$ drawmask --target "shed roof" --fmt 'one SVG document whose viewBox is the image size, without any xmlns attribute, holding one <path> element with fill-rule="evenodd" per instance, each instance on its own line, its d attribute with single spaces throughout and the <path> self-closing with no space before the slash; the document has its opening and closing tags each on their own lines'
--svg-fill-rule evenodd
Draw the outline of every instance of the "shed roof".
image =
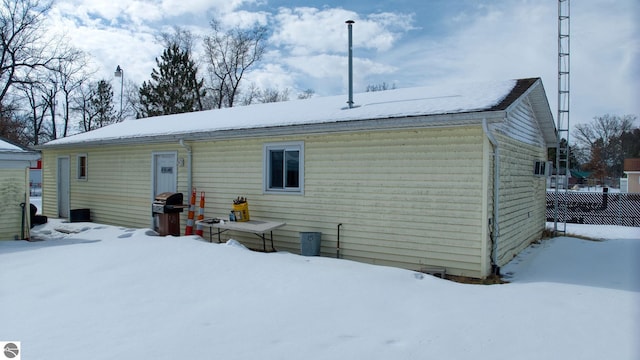
<svg viewBox="0 0 640 360">
<path fill-rule="evenodd" d="M 552 129 L 551 133 L 555 134 L 555 128 L 541 82 L 539 78 L 464 84 L 439 85 L 354 94 L 355 107 L 350 109 L 346 105 L 347 98 L 343 96 L 322 97 L 220 109 L 139 119 L 127 120 L 92 131 L 54 140 L 44 145 L 43 148 L 110 143 L 128 143 L 159 142 L 180 139 L 188 140 L 245 137 L 271 134 L 277 135 L 322 132 L 426 126 L 454 126 L 478 121 L 478 113 L 507 111 L 511 105 L 526 93 L 537 87 L 544 98 L 539 110 L 547 129 Z"/>
<path fill-rule="evenodd" d="M 21 152 L 25 151 L 23 148 L 10 142 L 6 139 L 0 138 L 0 151 L 3 152 Z"/>
<path fill-rule="evenodd" d="M 624 171 L 629 172 L 633 172 L 640 171 L 640 158 L 626 158 L 628 159 L 624 159 Z"/>
<path fill-rule="evenodd" d="M 0 161 L 33 161 L 41 158 L 39 153 L 15 144 L 8 140 L 0 137 Z"/>
</svg>

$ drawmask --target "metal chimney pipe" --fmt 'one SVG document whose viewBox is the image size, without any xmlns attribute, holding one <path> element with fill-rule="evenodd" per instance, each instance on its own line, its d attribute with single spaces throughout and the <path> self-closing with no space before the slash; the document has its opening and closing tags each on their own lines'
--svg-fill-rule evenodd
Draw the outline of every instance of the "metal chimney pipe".
<svg viewBox="0 0 640 360">
<path fill-rule="evenodd" d="M 348 108 L 352 108 L 354 104 L 353 99 L 353 70 L 352 47 L 352 24 L 356 22 L 352 20 L 347 20 L 346 23 L 348 26 L 348 85 Z"/>
</svg>

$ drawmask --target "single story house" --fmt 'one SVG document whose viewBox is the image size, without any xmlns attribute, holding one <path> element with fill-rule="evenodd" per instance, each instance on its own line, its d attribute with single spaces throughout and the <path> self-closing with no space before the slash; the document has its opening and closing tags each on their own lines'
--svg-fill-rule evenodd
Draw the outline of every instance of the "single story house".
<svg viewBox="0 0 640 360">
<path fill-rule="evenodd" d="M 0 240 L 29 239 L 30 219 L 30 193 L 29 168 L 34 165 L 40 157 L 39 153 L 15 144 L 3 138 L 0 138 L 0 197 L 2 201 L 0 208 Z"/>
<path fill-rule="evenodd" d="M 152 224 L 151 203 L 157 193 L 182 192 L 186 201 L 193 186 L 206 194 L 205 217 L 227 217 L 235 197 L 247 197 L 252 219 L 280 220 L 288 224 L 274 232 L 275 248 L 299 254 L 301 232 L 322 232 L 321 255 L 335 256 L 339 233 L 341 258 L 418 270 L 437 266 L 454 275 L 485 277 L 541 236 L 545 226 L 545 188 L 547 149 L 556 145 L 556 129 L 541 78 L 481 83 L 432 86 L 355 94 L 353 107 L 349 109 L 343 96 L 322 97 L 132 120 L 49 142 L 43 146 L 43 214 L 67 218 L 70 208 L 89 208 L 93 221 L 129 227 L 146 227 Z M 229 232 L 230 236 L 256 249 L 261 244 L 257 237 Z M 183 230 L 187 216 L 181 216 Z"/>
<path fill-rule="evenodd" d="M 627 184 L 626 188 L 626 192 L 631 193 L 640 193 L 640 158 L 628 158 L 624 159 L 623 168 L 624 173 L 626 176 L 626 180 Z"/>
</svg>

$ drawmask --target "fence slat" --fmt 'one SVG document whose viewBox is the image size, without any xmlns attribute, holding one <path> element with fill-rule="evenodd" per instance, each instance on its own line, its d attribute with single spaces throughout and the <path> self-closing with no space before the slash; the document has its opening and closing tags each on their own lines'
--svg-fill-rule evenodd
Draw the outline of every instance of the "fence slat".
<svg viewBox="0 0 640 360">
<path fill-rule="evenodd" d="M 546 215 L 547 221 L 554 221 L 554 212 L 555 196 L 558 195 L 558 201 L 560 209 L 565 204 L 567 209 L 566 214 L 559 211 L 558 216 L 558 221 L 562 222 L 601 225 L 615 225 L 640 227 L 640 194 L 636 193 L 581 192 L 563 192 L 547 191 L 546 196 Z"/>
</svg>

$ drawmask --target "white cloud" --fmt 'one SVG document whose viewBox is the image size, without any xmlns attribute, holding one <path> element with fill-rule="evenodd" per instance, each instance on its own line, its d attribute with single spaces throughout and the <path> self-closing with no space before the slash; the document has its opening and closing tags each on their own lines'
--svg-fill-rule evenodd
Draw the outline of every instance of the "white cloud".
<svg viewBox="0 0 640 360">
<path fill-rule="evenodd" d="M 407 42 L 380 56 L 379 62 L 397 64 L 404 73 L 402 86 L 410 86 L 441 81 L 468 81 L 530 77 L 542 77 L 552 111 L 555 116 L 557 97 L 557 4 L 553 3 L 523 0 L 480 7 L 459 15 L 448 24 L 453 31 L 442 38 L 425 35 Z M 588 121 L 605 110 L 617 113 L 640 113 L 638 102 L 638 33 L 632 14 L 634 5 L 624 2 L 601 0 L 599 1 L 574 3 L 571 15 L 571 124 Z"/>
<path fill-rule="evenodd" d="M 95 73 L 94 79 L 112 79 L 115 68 L 119 64 L 125 71 L 126 80 L 140 83 L 149 77 L 151 70 L 155 65 L 155 57 L 160 55 L 163 47 L 154 40 L 155 30 L 145 26 L 114 27 L 105 25 L 102 20 L 89 18 L 85 22 L 74 16 L 69 16 L 64 6 L 52 9 L 47 18 L 49 33 L 64 34 L 69 44 L 88 53 L 92 58 L 91 64 L 86 70 L 90 73 Z"/>
<path fill-rule="evenodd" d="M 265 89 L 269 88 L 282 90 L 287 89 L 296 90 L 296 74 L 279 64 L 274 64 L 270 63 L 248 74 L 246 78 L 247 83 L 253 84 L 261 89 Z"/>
<path fill-rule="evenodd" d="M 345 92 L 347 72 L 347 19 L 356 20 L 353 28 L 355 88 L 360 92 L 369 84 L 382 82 L 393 83 L 400 87 L 423 85 L 441 81 L 469 81 L 541 76 L 555 115 L 557 76 L 557 3 L 528 0 L 505 0 L 474 3 L 479 5 L 465 6 L 453 17 L 442 19 L 437 34 L 417 27 L 428 20 L 412 14 L 390 12 L 360 13 L 343 8 L 281 7 L 274 13 L 240 10 L 243 4 L 258 4 L 257 0 L 113 0 L 109 2 L 86 0 L 58 0 L 49 18 L 57 30 L 65 30 L 72 44 L 91 53 L 105 77 L 112 77 L 115 65 L 122 65 L 129 79 L 140 83 L 147 78 L 163 48 L 153 39 L 157 32 L 175 24 L 199 34 L 207 32 L 209 17 L 215 15 L 227 26 L 243 26 L 257 22 L 271 26 L 270 51 L 258 68 L 247 76 L 262 87 L 272 83 L 281 88 L 313 88 L 320 96 Z M 638 0 L 594 0 L 572 3 L 571 50 L 571 118 L 573 124 L 607 112 L 622 114 L 631 113 L 640 114 L 638 102 L 640 81 L 638 28 L 634 15 L 638 13 Z"/>
<path fill-rule="evenodd" d="M 411 28 L 412 19 L 410 15 L 387 13 L 374 14 L 363 18 L 354 12 L 340 8 L 333 8 L 321 9 L 306 7 L 281 8 L 275 18 L 276 23 L 274 35 L 270 39 L 274 45 L 281 46 L 289 50 L 293 55 L 298 56 L 320 53 L 332 53 L 339 52 L 344 53 L 347 45 L 347 29 L 346 20 L 355 20 L 353 38 L 354 46 L 382 51 L 389 50 L 398 38 L 400 32 Z"/>
<path fill-rule="evenodd" d="M 571 68 L 572 74 L 572 102 L 584 110 L 577 114 L 579 121 L 590 121 L 593 117 L 611 113 L 620 115 L 632 113 L 640 115 L 640 105 L 638 101 L 640 97 L 640 37 L 637 24 L 638 4 L 610 1 L 599 1 L 597 5 L 579 3 L 572 8 Z"/>
<path fill-rule="evenodd" d="M 348 85 L 348 60 L 346 56 L 327 54 L 311 55 L 289 57 L 283 60 L 289 68 L 300 74 L 300 77 L 309 77 L 309 83 L 322 84 L 323 88 L 319 89 L 319 95 L 332 95 L 338 93 L 345 93 Z M 395 67 L 367 59 L 358 58 L 354 58 L 354 88 L 357 91 L 363 91 L 369 83 L 367 79 L 373 75 L 390 74 L 398 70 Z"/>
<path fill-rule="evenodd" d="M 382 53 L 392 50 L 403 33 L 413 28 L 413 16 L 386 12 L 364 15 L 340 8 L 327 8 L 323 9 L 298 7 L 300 8 L 280 8 L 275 17 L 275 30 L 270 42 L 281 50 L 279 61 L 286 65 L 288 69 L 296 73 L 300 83 L 306 84 L 301 88 L 314 88 L 320 96 L 346 92 L 348 78 L 347 59 L 348 30 L 345 20 L 354 20 L 353 31 L 354 59 L 354 88 L 358 91 L 364 91 L 371 78 L 377 75 L 392 74 L 398 70 L 394 63 L 381 61 L 371 53 Z"/>
<path fill-rule="evenodd" d="M 243 28 L 249 28 L 257 24 L 260 25 L 267 25 L 270 15 L 269 13 L 263 12 L 235 11 L 226 14 L 219 19 L 225 27 L 232 28 L 236 27 Z"/>
<path fill-rule="evenodd" d="M 343 56 L 327 54 L 320 54 L 318 55 L 306 55 L 289 57 L 283 60 L 288 66 L 310 76 L 318 78 L 330 78 L 334 77 L 339 78 L 341 74 L 335 69 L 345 68 L 346 64 L 346 60 Z"/>
<path fill-rule="evenodd" d="M 187 15 L 201 15 L 213 10 L 220 15 L 225 15 L 236 10 L 243 5 L 255 3 L 255 0 L 114 0 L 106 1 L 84 0 L 61 0 L 54 5 L 67 16 L 72 16 L 87 22 L 91 22 L 98 17 L 103 19 L 109 24 L 115 25 L 125 23 L 142 24 L 164 20 L 168 20 Z"/>
</svg>

